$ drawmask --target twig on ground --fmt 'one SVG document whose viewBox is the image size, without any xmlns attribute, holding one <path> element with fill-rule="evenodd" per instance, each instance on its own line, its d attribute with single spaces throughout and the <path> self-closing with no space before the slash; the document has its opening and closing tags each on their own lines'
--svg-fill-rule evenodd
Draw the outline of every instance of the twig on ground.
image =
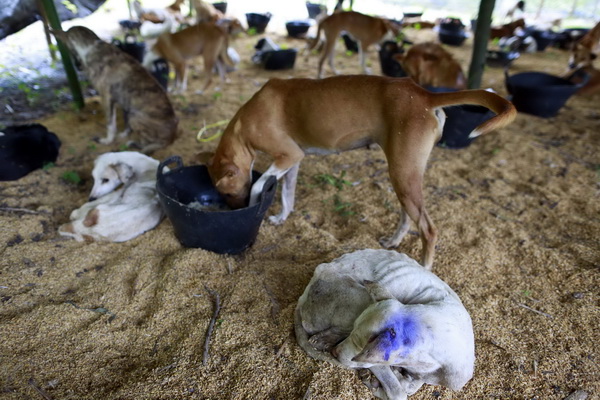
<svg viewBox="0 0 600 400">
<path fill-rule="evenodd" d="M 272 317 L 275 323 L 276 325 L 277 323 L 277 315 L 279 312 L 280 308 L 278 303 L 270 289 L 264 281 L 263 280 L 263 285 L 272 305 L 271 312 Z"/>
<path fill-rule="evenodd" d="M 209 355 L 209 347 L 212 333 L 217 318 L 220 311 L 220 297 L 217 292 L 212 290 L 205 286 L 205 288 L 214 299 L 214 303 L 215 303 L 213 315 L 208 326 L 204 345 L 203 360 L 203 365 L 206 365 Z"/>
<path fill-rule="evenodd" d="M 28 379 L 28 383 L 31 387 L 35 389 L 37 393 L 41 396 L 46 400 L 51 400 L 53 399 L 48 393 L 38 386 L 36 384 L 33 378 Z"/>
<path fill-rule="evenodd" d="M 521 303 L 517 303 L 517 305 L 528 310 L 544 316 L 549 318 L 553 318 L 553 316 L 547 313 L 542 312 L 538 310 L 532 308 L 526 305 Z"/>
<path fill-rule="evenodd" d="M 232 274 L 233 272 L 233 268 L 231 262 L 231 260 L 227 260 L 227 269 L 229 274 Z"/>
<path fill-rule="evenodd" d="M 6 207 L 0 207 L 0 211 L 11 212 L 18 212 L 28 214 L 39 214 L 42 212 L 24 208 Z"/>
</svg>

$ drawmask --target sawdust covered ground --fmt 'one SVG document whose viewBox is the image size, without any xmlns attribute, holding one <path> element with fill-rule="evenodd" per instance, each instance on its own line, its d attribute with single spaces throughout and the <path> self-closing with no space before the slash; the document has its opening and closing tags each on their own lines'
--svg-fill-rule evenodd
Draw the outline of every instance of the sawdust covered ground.
<svg viewBox="0 0 600 400">
<path fill-rule="evenodd" d="M 104 120 L 97 99 L 90 98 L 84 111 L 77 113 L 69 109 L 39 120 L 59 135 L 64 145 L 55 167 L 38 171 L 18 181 L 1 183 L 0 285 L 0 398 L 7 399 L 366 399 L 371 395 L 354 372 L 311 360 L 296 344 L 292 333 L 294 306 L 317 265 L 349 252 L 365 248 L 379 248 L 378 239 L 391 232 L 397 221 L 398 204 L 386 174 L 386 164 L 381 150 L 361 150 L 324 157 L 307 157 L 300 170 L 296 211 L 282 227 L 263 223 L 255 245 L 242 256 L 224 256 L 197 249 L 185 249 L 176 241 L 170 221 L 128 243 L 80 243 L 57 236 L 57 227 L 66 221 L 71 210 L 83 204 L 92 185 L 90 174 L 93 160 L 103 152 L 119 149 L 96 144 L 91 138 L 104 134 Z M 556 118 L 546 119 L 520 114 L 512 126 L 479 139 L 466 149 L 453 150 L 436 147 L 431 156 L 424 187 L 428 211 L 441 232 L 433 270 L 456 290 L 472 316 L 476 338 L 476 372 L 461 393 L 426 385 L 412 399 L 561 399 L 578 389 L 597 399 L 600 393 L 598 357 L 600 233 L 599 164 L 600 97 L 572 98 Z M 173 145 L 154 154 L 159 160 L 178 153 L 188 165 L 196 152 L 215 149 L 216 143 L 198 144 L 193 137 L 200 126 L 229 118 L 269 77 L 315 77 L 317 58 L 298 59 L 294 70 L 275 72 L 263 71 L 249 62 L 257 37 L 237 39 L 234 44 L 243 60 L 231 83 L 201 96 L 194 94 L 202 79 L 201 60 L 194 64 L 190 90 L 183 96 L 172 96 L 184 133 Z M 566 54 L 554 48 L 543 53 L 522 55 L 511 71 L 540 70 L 560 74 L 566 64 Z M 216 303 L 206 288 L 219 294 L 221 308 L 216 321 L 206 364 L 203 360 L 205 335 Z M 505 94 L 502 70 L 486 69 L 483 84 Z M 420 241 L 412 231 L 397 250 L 419 259 Z M 357 57 L 338 53 L 336 62 L 344 73 L 358 73 Z M 352 182 L 339 189 L 315 179 L 322 173 Z M 471 48 L 471 42 L 452 50 L 466 69 Z M 68 171 L 76 171 L 84 180 L 76 185 L 61 178 Z M 279 43 L 302 48 L 302 41 L 275 37 Z M 368 57 L 375 73 L 380 73 L 375 51 Z M 254 168 L 264 171 L 269 161 L 261 157 Z M 268 213 L 279 210 L 278 199 Z M 427 39 L 428 32 L 421 32 L 418 40 Z"/>
</svg>

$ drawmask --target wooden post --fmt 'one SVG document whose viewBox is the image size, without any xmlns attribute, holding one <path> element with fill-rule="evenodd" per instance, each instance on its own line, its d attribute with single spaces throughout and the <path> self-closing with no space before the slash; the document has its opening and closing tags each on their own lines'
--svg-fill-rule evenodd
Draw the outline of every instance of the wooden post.
<svg viewBox="0 0 600 400">
<path fill-rule="evenodd" d="M 61 56 L 68 82 L 73 98 L 74 103 L 78 110 L 84 107 L 84 102 L 79 81 L 78 80 L 77 73 L 73 65 L 69 51 L 65 44 L 58 40 L 57 41 L 57 46 Z M 40 0 L 44 9 L 43 11 L 46 15 L 51 28 L 55 30 L 62 30 L 61 24 L 56 9 L 52 0 Z"/>
<path fill-rule="evenodd" d="M 472 57 L 468 75 L 468 89 L 476 89 L 480 87 L 487 53 L 487 46 L 490 36 L 490 30 L 493 8 L 494 10 L 495 0 L 481 0 L 478 15 L 474 40 Z"/>
</svg>

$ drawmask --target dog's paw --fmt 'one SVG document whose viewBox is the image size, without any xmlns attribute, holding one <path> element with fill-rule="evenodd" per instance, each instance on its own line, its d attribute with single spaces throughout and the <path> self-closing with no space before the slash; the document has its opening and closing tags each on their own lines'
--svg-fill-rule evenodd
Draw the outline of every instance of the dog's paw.
<svg viewBox="0 0 600 400">
<path fill-rule="evenodd" d="M 394 238 L 392 237 L 381 237 L 379 241 L 380 245 L 385 248 L 394 248 L 398 246 L 399 245 L 399 241 L 394 240 Z"/>
<path fill-rule="evenodd" d="M 284 222 L 286 218 L 281 215 L 272 215 L 274 216 L 270 216 L 269 219 L 270 223 L 274 224 L 275 225 L 280 225 Z"/>
<path fill-rule="evenodd" d="M 99 138 L 99 143 L 106 145 L 108 145 L 112 143 L 113 141 L 112 139 L 106 138 L 101 138 L 100 140 Z"/>
<path fill-rule="evenodd" d="M 365 67 L 364 72 L 367 75 L 372 75 L 372 69 L 367 67 Z"/>
<path fill-rule="evenodd" d="M 204 94 L 204 91 L 202 90 L 198 90 L 194 92 L 196 93 L 194 94 L 200 95 Z"/>
</svg>

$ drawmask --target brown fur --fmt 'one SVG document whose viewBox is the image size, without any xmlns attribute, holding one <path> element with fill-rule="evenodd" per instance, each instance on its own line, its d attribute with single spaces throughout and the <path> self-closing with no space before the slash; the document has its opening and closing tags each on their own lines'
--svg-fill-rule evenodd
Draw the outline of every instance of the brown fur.
<svg viewBox="0 0 600 400">
<path fill-rule="evenodd" d="M 465 76 L 460 65 L 453 57 L 453 56 L 440 45 L 432 42 L 417 44 L 409 49 L 406 54 L 398 54 L 393 56 L 400 64 L 409 77 L 422 86 L 445 87 L 459 89 L 466 89 L 466 81 Z"/>
<path fill-rule="evenodd" d="M 569 68 L 574 69 L 591 66 L 593 61 L 596 57 L 598 52 L 600 52 L 600 21 L 590 31 L 574 44 L 569 61 Z"/>
<path fill-rule="evenodd" d="M 359 51 L 361 54 L 361 66 L 366 73 L 363 53 L 372 45 L 382 40 L 387 33 L 391 31 L 397 34 L 400 28 L 397 25 L 385 19 L 369 16 L 353 11 L 348 12 L 338 12 L 333 14 L 322 20 L 319 24 L 316 38 L 310 46 L 309 49 L 315 48 L 320 39 L 321 31 L 323 32 L 325 39 L 325 46 L 319 61 L 318 73 L 318 77 L 322 77 L 323 73 L 323 64 L 326 58 L 329 58 L 329 64 L 336 75 L 337 73 L 333 65 L 333 59 L 336 41 L 342 30 L 348 32 L 359 44 Z"/>
<path fill-rule="evenodd" d="M 187 86 L 187 61 L 193 57 L 202 56 L 204 61 L 205 83 L 202 90 L 206 90 L 212 82 L 213 68 L 217 67 L 222 81 L 225 81 L 225 72 L 221 62 L 223 61 L 230 65 L 234 65 L 227 53 L 229 32 L 231 27 L 214 23 L 205 22 L 191 26 L 175 33 L 166 33 L 160 36 L 152 49 L 153 54 L 166 59 L 174 65 L 177 91 L 185 91 Z"/>
<path fill-rule="evenodd" d="M 432 265 L 437 232 L 425 209 L 422 190 L 423 177 L 430 151 L 440 138 L 444 120 L 442 107 L 461 104 L 474 104 L 488 107 L 498 114 L 478 127 L 473 133 L 473 137 L 504 126 L 515 118 L 516 110 L 512 104 L 498 95 L 482 90 L 475 90 L 450 93 L 431 93 L 420 87 L 408 78 L 357 75 L 334 77 L 319 80 L 303 79 L 271 79 L 245 104 L 240 108 L 225 130 L 213 158 L 208 161 L 208 171 L 218 191 L 225 196 L 230 206 L 241 207 L 247 204 L 251 183 L 251 167 L 258 150 L 268 154 L 275 160 L 269 170 L 290 171 L 300 163 L 306 151 L 318 149 L 318 154 L 359 148 L 373 142 L 378 143 L 386 154 L 391 181 L 404 211 L 397 232 L 384 243 L 388 247 L 397 246 L 409 227 L 408 216 L 417 224 L 423 244 L 423 265 L 428 267 Z M 282 192 L 285 201 L 285 191 L 292 194 L 292 210 L 295 178 L 280 174 L 286 178 Z M 282 222 L 288 215 L 283 215 L 278 222 Z"/>
<path fill-rule="evenodd" d="M 491 27 L 490 34 L 490 39 L 502 38 L 503 37 L 513 36 L 516 29 L 525 27 L 525 22 L 522 18 L 503 25 L 499 27 Z"/>
<path fill-rule="evenodd" d="M 119 136 L 124 137 L 133 132 L 139 136 L 143 153 L 148 153 L 173 143 L 177 133 L 178 120 L 167 95 L 156 79 L 133 58 L 112 45 L 101 40 L 89 29 L 81 26 L 75 26 L 66 31 L 57 31 L 53 32 L 58 39 L 64 42 L 81 62 L 87 76 L 100 95 L 107 120 L 107 137 L 100 140 L 104 144 L 111 144 L 116 134 L 116 109 L 119 105 L 125 114 L 126 128 Z"/>
<path fill-rule="evenodd" d="M 211 3 L 206 2 L 202 0 L 193 0 L 193 5 L 196 11 L 197 17 L 197 22 L 215 22 L 219 20 L 224 18 L 223 13 L 215 8 Z"/>
</svg>

